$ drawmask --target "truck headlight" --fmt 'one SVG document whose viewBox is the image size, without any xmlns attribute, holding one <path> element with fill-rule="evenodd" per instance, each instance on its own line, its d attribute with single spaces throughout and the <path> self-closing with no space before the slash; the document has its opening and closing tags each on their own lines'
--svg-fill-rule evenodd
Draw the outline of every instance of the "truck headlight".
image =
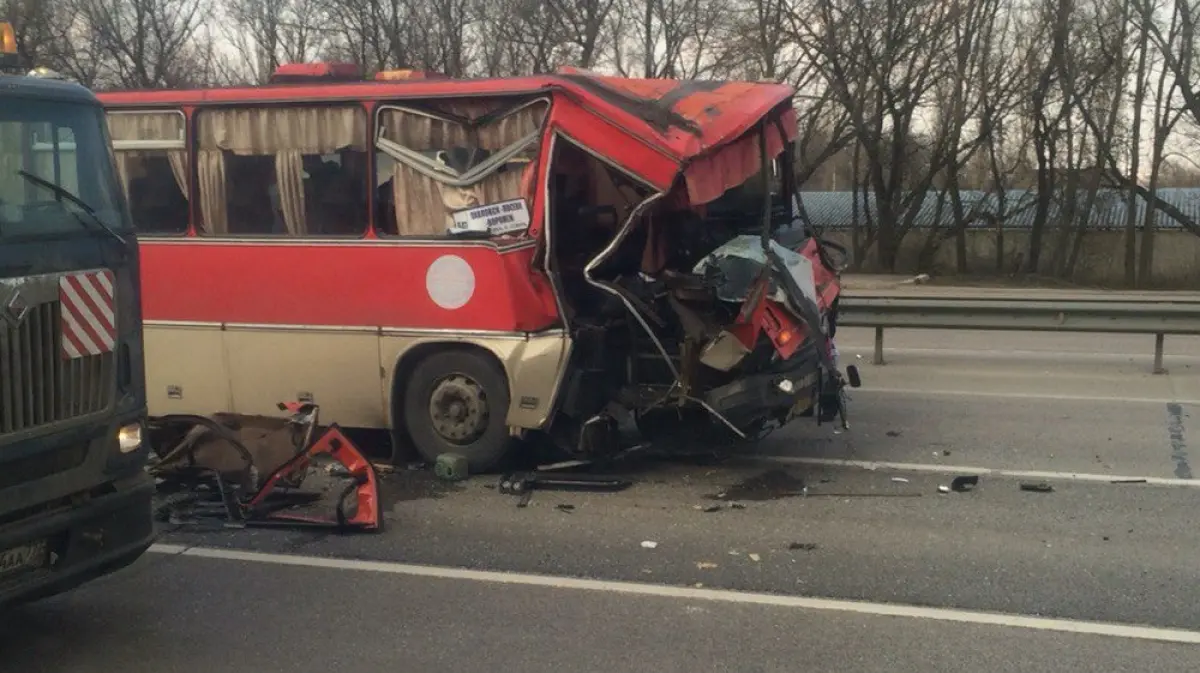
<svg viewBox="0 0 1200 673">
<path fill-rule="evenodd" d="M 143 428 L 141 423 L 135 423 L 120 428 L 117 433 L 119 450 L 122 454 L 131 453 L 137 450 L 142 446 L 143 440 Z"/>
</svg>

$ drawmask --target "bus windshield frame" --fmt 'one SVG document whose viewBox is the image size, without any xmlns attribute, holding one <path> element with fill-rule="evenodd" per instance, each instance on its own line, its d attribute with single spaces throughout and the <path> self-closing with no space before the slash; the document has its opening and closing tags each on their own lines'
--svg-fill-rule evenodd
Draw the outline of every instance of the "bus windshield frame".
<svg viewBox="0 0 1200 673">
<path fill-rule="evenodd" d="M 96 230 L 80 220 L 89 217 L 77 204 L 21 173 L 28 173 L 62 188 L 93 209 L 97 218 L 111 229 L 118 232 L 132 231 L 121 196 L 103 109 L 95 104 L 29 97 L 13 96 L 0 107 L 0 241 L 43 237 L 94 236 Z"/>
</svg>

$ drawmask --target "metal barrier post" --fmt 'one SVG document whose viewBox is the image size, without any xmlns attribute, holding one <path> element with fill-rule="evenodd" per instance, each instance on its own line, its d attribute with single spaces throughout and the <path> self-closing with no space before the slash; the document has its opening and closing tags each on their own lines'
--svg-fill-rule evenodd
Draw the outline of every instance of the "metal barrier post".
<svg viewBox="0 0 1200 673">
<path fill-rule="evenodd" d="M 1162 332 L 1155 335 L 1155 342 L 1154 365 L 1153 374 L 1165 374 L 1166 372 L 1163 366 L 1163 360 L 1165 336 Z"/>
<path fill-rule="evenodd" d="M 883 341 L 884 327 L 875 327 L 875 336 L 874 359 L 873 364 L 878 365 L 885 365 L 883 353 L 883 349 L 884 339 Z"/>
</svg>

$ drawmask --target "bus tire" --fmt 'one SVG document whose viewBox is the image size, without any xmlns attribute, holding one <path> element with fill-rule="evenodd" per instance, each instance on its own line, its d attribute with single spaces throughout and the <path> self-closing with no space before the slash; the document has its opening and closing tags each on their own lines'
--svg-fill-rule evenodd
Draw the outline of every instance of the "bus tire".
<svg viewBox="0 0 1200 673">
<path fill-rule="evenodd" d="M 464 456 L 472 473 L 483 473 L 495 469 L 512 445 L 506 420 L 510 402 L 507 380 L 502 368 L 492 359 L 480 353 L 460 350 L 449 350 L 435 353 L 421 360 L 414 368 L 405 386 L 402 406 L 404 423 L 417 451 L 425 461 L 434 462 L 441 454 L 454 453 Z"/>
</svg>

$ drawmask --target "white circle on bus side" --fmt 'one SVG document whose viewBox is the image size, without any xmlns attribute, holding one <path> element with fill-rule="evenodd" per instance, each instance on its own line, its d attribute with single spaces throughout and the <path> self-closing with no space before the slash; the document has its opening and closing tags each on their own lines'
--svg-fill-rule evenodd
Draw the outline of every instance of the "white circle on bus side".
<svg viewBox="0 0 1200 673">
<path fill-rule="evenodd" d="M 456 255 L 443 255 L 435 260 L 428 269 L 426 276 L 426 285 L 429 296 L 433 302 L 443 309 L 452 310 L 460 308 L 469 302 L 474 293 L 476 282 L 475 275 L 469 264 L 462 258 Z"/>
</svg>

